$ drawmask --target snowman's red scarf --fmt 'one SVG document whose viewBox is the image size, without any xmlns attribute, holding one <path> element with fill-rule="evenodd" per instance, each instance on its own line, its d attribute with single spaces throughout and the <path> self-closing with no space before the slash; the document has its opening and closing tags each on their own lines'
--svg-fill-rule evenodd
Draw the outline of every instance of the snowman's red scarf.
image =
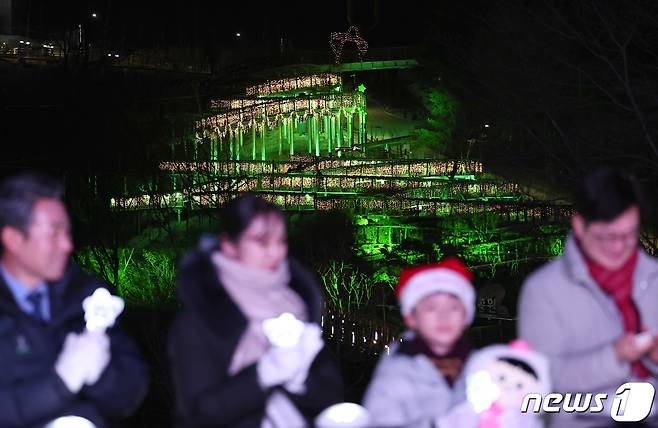
<svg viewBox="0 0 658 428">
<path fill-rule="evenodd" d="M 638 258 L 639 251 L 636 250 L 630 258 L 618 270 L 609 270 L 603 267 L 586 257 L 585 258 L 591 276 L 604 292 L 612 297 L 622 316 L 625 332 L 636 333 L 641 332 L 641 322 L 639 313 L 635 304 L 632 298 L 632 281 Z M 650 376 L 649 370 L 639 361 L 634 361 L 632 365 L 633 374 L 640 379 L 645 379 Z"/>
</svg>

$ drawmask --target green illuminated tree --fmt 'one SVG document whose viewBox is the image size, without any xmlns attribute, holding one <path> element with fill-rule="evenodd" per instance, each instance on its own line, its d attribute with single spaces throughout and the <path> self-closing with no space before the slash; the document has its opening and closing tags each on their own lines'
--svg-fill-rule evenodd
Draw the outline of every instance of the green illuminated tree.
<svg viewBox="0 0 658 428">
<path fill-rule="evenodd" d="M 368 303 L 372 294 L 372 290 L 369 278 L 354 266 L 342 261 L 332 261 L 326 266 L 319 269 L 319 274 L 323 284 L 325 292 L 333 309 L 342 316 L 348 315 L 352 315 L 357 309 L 361 308 Z"/>
<path fill-rule="evenodd" d="M 414 152 L 416 157 L 436 157 L 444 153 L 454 134 L 457 123 L 459 110 L 459 104 L 455 98 L 445 89 L 440 87 L 429 87 L 423 91 L 422 101 L 428 113 L 426 121 L 426 126 L 415 130 L 414 135 L 416 139 Z"/>
</svg>

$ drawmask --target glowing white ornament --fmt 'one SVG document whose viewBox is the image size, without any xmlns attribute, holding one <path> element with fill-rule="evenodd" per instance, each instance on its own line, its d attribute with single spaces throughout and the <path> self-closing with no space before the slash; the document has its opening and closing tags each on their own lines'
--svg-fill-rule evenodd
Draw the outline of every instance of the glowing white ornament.
<svg viewBox="0 0 658 428">
<path fill-rule="evenodd" d="M 500 389 L 493 381 L 489 372 L 484 370 L 476 372 L 467 379 L 467 398 L 476 413 L 481 413 L 489 409 L 494 402 L 500 397 Z"/>
<path fill-rule="evenodd" d="M 63 416 L 65 417 L 60 417 L 54 420 L 43 428 L 98 428 L 92 422 L 85 418 L 77 416 Z"/>
<path fill-rule="evenodd" d="M 106 288 L 97 288 L 92 295 L 84 299 L 82 305 L 85 312 L 84 318 L 86 323 L 86 329 L 89 331 L 99 331 L 103 332 L 108 328 L 113 326 L 117 318 L 122 312 L 125 306 L 123 299 L 117 296 L 112 296 Z"/>
<path fill-rule="evenodd" d="M 319 428 L 337 428 L 341 427 L 360 428 L 364 428 L 369 426 L 370 419 L 368 411 L 363 406 L 353 403 L 345 402 L 330 406 L 319 414 L 315 421 L 315 426 Z"/>
<path fill-rule="evenodd" d="M 304 322 L 300 321 L 292 313 L 282 313 L 279 317 L 267 319 L 263 321 L 263 332 L 273 346 L 282 347 L 295 347 L 299 342 L 303 333 L 305 326 Z"/>
</svg>

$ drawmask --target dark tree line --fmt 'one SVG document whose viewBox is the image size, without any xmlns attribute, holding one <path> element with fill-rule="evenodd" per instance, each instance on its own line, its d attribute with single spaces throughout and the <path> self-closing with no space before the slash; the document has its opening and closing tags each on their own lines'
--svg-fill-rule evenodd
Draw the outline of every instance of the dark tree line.
<svg viewBox="0 0 658 428">
<path fill-rule="evenodd" d="M 518 1 L 496 2 L 467 1 L 458 8 L 447 11 L 437 7 L 435 11 L 435 24 L 430 39 L 432 56 L 430 67 L 463 100 L 467 127 L 476 128 L 485 123 L 490 124 L 489 137 L 483 150 L 492 162 L 512 166 L 515 173 L 540 174 L 557 186 L 568 186 L 586 169 L 596 164 L 611 163 L 624 165 L 649 182 L 658 179 L 658 74 L 658 3 L 642 0 L 615 2 L 584 0 L 562 2 L 543 0 L 535 2 Z"/>
</svg>

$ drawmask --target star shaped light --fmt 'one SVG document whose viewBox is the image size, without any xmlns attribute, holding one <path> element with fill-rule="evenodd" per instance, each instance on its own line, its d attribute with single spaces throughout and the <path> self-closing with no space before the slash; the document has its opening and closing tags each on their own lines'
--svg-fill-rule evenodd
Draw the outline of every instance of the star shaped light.
<svg viewBox="0 0 658 428">
<path fill-rule="evenodd" d="M 97 288 L 92 295 L 84 299 L 82 305 L 85 312 L 86 329 L 90 331 L 104 330 L 113 326 L 117 318 L 121 313 L 125 306 L 123 299 L 117 296 L 112 296 L 106 288 Z"/>
<path fill-rule="evenodd" d="M 263 332 L 273 346 L 282 347 L 295 347 L 299 342 L 303 333 L 305 326 L 304 322 L 300 321 L 292 313 L 282 313 L 279 317 L 267 319 L 263 321 Z"/>
<path fill-rule="evenodd" d="M 347 41 L 355 43 L 359 54 L 359 59 L 362 59 L 368 49 L 368 44 L 365 39 L 361 36 L 357 26 L 350 26 L 347 32 L 331 32 L 329 42 L 332 50 L 335 56 L 336 63 L 339 63 L 343 48 L 344 45 Z"/>
<path fill-rule="evenodd" d="M 473 374 L 467 378 L 467 398 L 476 413 L 481 413 L 489 409 L 492 405 L 500 396 L 501 392 L 499 388 L 494 382 L 489 372 L 484 369 Z"/>
</svg>

